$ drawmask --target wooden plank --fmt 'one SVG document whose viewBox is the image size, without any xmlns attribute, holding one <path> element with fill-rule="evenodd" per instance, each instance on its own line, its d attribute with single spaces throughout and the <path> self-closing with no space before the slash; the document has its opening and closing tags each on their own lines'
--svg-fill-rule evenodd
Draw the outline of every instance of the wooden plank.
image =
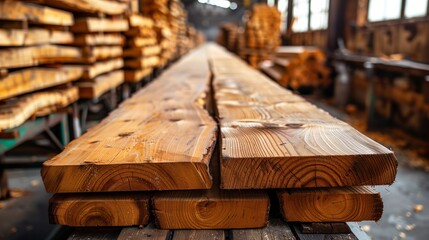
<svg viewBox="0 0 429 240">
<path fill-rule="evenodd" d="M 351 230 L 348 224 L 343 222 L 333 222 L 335 223 L 329 222 L 313 222 L 311 223 L 301 222 L 297 224 L 301 232 L 305 234 L 309 234 L 332 233 L 340 233 L 344 234 L 351 233 Z"/>
<path fill-rule="evenodd" d="M 139 58 L 125 59 L 124 66 L 128 68 L 139 69 L 143 69 L 156 67 L 159 63 L 159 57 L 157 56 L 152 56 L 148 57 L 143 57 Z"/>
<path fill-rule="evenodd" d="M 151 68 L 146 68 L 148 69 L 136 70 L 124 70 L 124 81 L 126 82 L 130 82 L 134 83 L 142 81 L 145 77 L 149 76 L 153 71 L 153 69 Z"/>
<path fill-rule="evenodd" d="M 123 32 L 128 30 L 128 23 L 126 20 L 122 19 L 95 18 L 88 18 L 81 18 L 76 20 L 73 26 L 70 27 L 70 30 L 75 33 L 85 33 L 112 32 Z"/>
<path fill-rule="evenodd" d="M 115 1 L 103 0 L 23 0 L 28 1 L 34 2 L 39 4 L 53 7 L 63 9 L 74 12 L 83 13 L 81 12 L 88 13 L 99 13 L 112 15 L 116 15 L 123 14 L 128 8 L 127 4 Z"/>
<path fill-rule="evenodd" d="M 108 91 L 117 87 L 123 83 L 124 79 L 124 74 L 122 70 L 118 70 L 97 77 L 90 82 L 79 82 L 77 85 L 79 89 L 79 94 L 80 98 L 91 99 L 96 99 Z"/>
<path fill-rule="evenodd" d="M 123 50 L 121 46 L 95 46 L 97 47 L 84 48 L 82 51 L 85 56 L 86 57 L 92 59 L 98 60 L 102 60 L 121 57 L 123 53 Z"/>
<path fill-rule="evenodd" d="M 41 110 L 48 107 L 64 107 L 74 102 L 78 99 L 78 89 L 72 86 L 71 88 L 48 91 L 31 94 L 25 96 L 17 99 L 13 99 L 0 106 L 0 130 L 12 128 L 19 126 L 32 116 L 36 114 Z"/>
<path fill-rule="evenodd" d="M 198 240 L 202 239 L 207 240 L 226 240 L 224 230 L 177 230 L 175 231 L 174 232 L 173 239 L 171 240 Z"/>
<path fill-rule="evenodd" d="M 122 46 L 124 43 L 124 38 L 122 35 L 114 33 L 107 33 L 99 34 L 95 33 L 97 34 L 76 34 L 74 39 L 74 43 L 75 45 L 84 46 L 107 45 L 118 45 Z"/>
<path fill-rule="evenodd" d="M 73 25 L 73 15 L 68 12 L 52 8 L 38 5 L 30 3 L 26 3 L 18 1 L 0 1 L 0 19 L 8 20 L 23 21 L 28 21 L 34 23 L 44 24 L 65 26 L 69 26 Z"/>
<path fill-rule="evenodd" d="M 73 37 L 72 33 L 64 31 L 58 31 L 39 28 L 33 28 L 29 29 L 0 29 L 0 46 L 25 46 L 45 44 L 51 43 L 56 44 L 69 44 L 73 42 Z"/>
<path fill-rule="evenodd" d="M 338 222 L 380 220 L 383 210 L 383 203 L 380 194 L 369 187 L 346 187 L 344 188 L 328 188 L 306 189 L 291 189 L 279 191 L 278 195 L 282 213 L 285 220 L 289 222 Z"/>
<path fill-rule="evenodd" d="M 211 181 L 208 169 L 209 162 L 216 137 L 216 124 L 205 109 L 206 95 L 209 90 L 210 73 L 207 61 L 201 61 L 205 55 L 203 49 L 199 49 L 184 57 L 163 73 L 160 77 L 125 101 L 97 126 L 92 128 L 82 136 L 68 145 L 62 153 L 44 163 L 42 170 L 43 181 L 48 192 L 97 192 L 120 191 L 165 190 L 194 189 L 207 189 L 211 187 Z"/>
<path fill-rule="evenodd" d="M 149 195 L 144 193 L 79 193 L 65 193 L 61 194 L 55 194 L 49 201 L 49 220 L 51 224 L 58 224 L 76 227 L 101 227 L 123 226 L 148 225 L 150 213 L 149 206 Z"/>
<path fill-rule="evenodd" d="M 125 57 L 147 57 L 157 55 L 159 55 L 161 51 L 161 49 L 159 46 L 155 45 L 153 46 L 147 46 L 143 48 L 139 47 L 133 48 L 129 48 L 124 50 L 123 55 Z"/>
<path fill-rule="evenodd" d="M 215 149 L 210 162 L 210 167 L 213 178 L 213 185 L 211 189 L 206 191 L 176 191 L 155 193 L 152 199 L 153 211 L 158 226 L 162 229 L 222 229 L 255 228 L 267 226 L 269 207 L 269 198 L 267 193 L 263 191 L 227 191 L 219 189 L 220 175 L 219 156 L 219 143 Z"/>
<path fill-rule="evenodd" d="M 296 240 L 296 238 L 290 229 L 289 225 L 279 219 L 270 219 L 268 226 L 264 228 L 258 229 L 244 229 L 232 230 L 232 239 L 237 240 L 258 240 L 262 239 L 267 240 L 275 240 L 279 239 L 290 240 Z"/>
<path fill-rule="evenodd" d="M 63 66 L 59 68 L 43 68 L 39 67 L 33 68 L 29 68 L 12 72 L 5 77 L 1 78 L 0 85 L 0 100 L 6 99 L 12 97 L 22 94 L 70 82 L 78 79 L 82 76 L 83 72 L 82 68 L 77 66 Z"/>
<path fill-rule="evenodd" d="M 50 63 L 73 62 L 77 59 L 83 57 L 80 49 L 73 47 L 51 45 L 47 45 L 33 46 L 29 47 L 11 48 L 5 48 L 0 50 L 0 68 L 14 68 L 34 66 L 41 64 Z"/>
<path fill-rule="evenodd" d="M 115 228 L 78 228 L 66 239 L 71 240 L 83 240 L 81 239 L 90 240 L 117 240 L 120 230 Z"/>
<path fill-rule="evenodd" d="M 298 227 L 294 225 L 292 225 L 293 230 L 294 229 L 297 236 L 297 239 L 304 240 L 323 240 L 327 239 L 338 240 L 358 240 L 358 239 L 353 233 L 345 234 L 306 234 L 302 233 Z"/>
<path fill-rule="evenodd" d="M 397 162 L 393 152 L 365 136 L 347 124 L 335 118 L 274 83 L 264 76 L 221 48 L 212 45 L 209 50 L 214 73 L 214 90 L 221 124 L 222 140 L 222 155 L 221 166 L 222 188 L 226 189 L 322 187 L 391 184 L 395 179 L 397 168 Z"/>
<path fill-rule="evenodd" d="M 155 240 L 167 240 L 171 238 L 172 232 L 173 231 L 156 229 L 153 226 L 153 224 L 149 224 L 149 225 L 142 229 L 134 227 L 124 228 L 122 230 L 117 240 L 125 240 L 136 239 Z"/>
<path fill-rule="evenodd" d="M 151 18 L 145 17 L 137 14 L 133 14 L 129 16 L 128 15 L 128 20 L 130 28 L 131 27 L 147 28 L 151 28 L 154 26 L 154 22 Z"/>
<path fill-rule="evenodd" d="M 95 63 L 95 64 L 87 66 L 83 66 L 84 70 L 83 71 L 82 79 L 87 80 L 91 80 L 100 75 L 106 73 L 119 69 L 123 67 L 123 59 L 119 58 L 115 58 L 117 59 L 112 59 Z"/>
<path fill-rule="evenodd" d="M 154 37 L 134 37 L 130 39 L 129 38 L 127 44 L 132 47 L 142 47 L 149 46 L 157 44 L 157 39 Z"/>
</svg>

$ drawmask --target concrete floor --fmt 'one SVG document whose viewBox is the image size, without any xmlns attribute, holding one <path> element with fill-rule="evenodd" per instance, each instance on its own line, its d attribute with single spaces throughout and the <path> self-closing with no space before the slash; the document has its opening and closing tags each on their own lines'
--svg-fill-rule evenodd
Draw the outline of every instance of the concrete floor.
<svg viewBox="0 0 429 240">
<path fill-rule="evenodd" d="M 390 134 L 370 133 L 364 133 L 394 150 L 399 162 L 399 169 L 396 181 L 392 186 L 375 187 L 381 192 L 384 202 L 384 213 L 382 219 L 378 222 L 364 222 L 360 224 L 373 239 L 389 240 L 394 239 L 429 239 L 429 173 L 425 170 L 429 169 L 429 160 L 425 160 L 418 157 L 411 151 L 396 146 L 395 141 L 400 139 L 391 139 Z M 16 198 L 0 202 L 0 239 L 31 239 L 35 240 L 48 238 L 56 228 L 48 223 L 47 208 L 48 200 L 51 195 L 45 192 L 40 176 L 40 170 L 8 170 L 10 185 Z M 335 116 L 346 121 L 353 122 L 355 119 L 321 102 L 313 102 Z M 423 207 L 422 212 L 417 212 L 413 209 L 420 203 Z"/>
</svg>

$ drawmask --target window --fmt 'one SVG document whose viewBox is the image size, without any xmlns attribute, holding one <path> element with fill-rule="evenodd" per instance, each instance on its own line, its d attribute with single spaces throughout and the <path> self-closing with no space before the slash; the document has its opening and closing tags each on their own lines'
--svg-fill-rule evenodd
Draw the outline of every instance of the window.
<svg viewBox="0 0 429 240">
<path fill-rule="evenodd" d="M 285 31 L 286 27 L 287 16 L 288 10 L 288 0 L 278 0 L 277 5 L 277 7 L 281 14 L 281 31 Z"/>
<path fill-rule="evenodd" d="M 313 30 L 326 29 L 328 26 L 328 18 L 329 0 L 315 0 L 311 1 L 311 9 L 310 7 L 311 12 L 310 25 L 310 29 Z"/>
<path fill-rule="evenodd" d="M 427 15 L 428 5 L 428 0 L 407 0 L 406 2 L 404 14 L 404 17 L 407 18 L 422 17 Z"/>
<path fill-rule="evenodd" d="M 294 24 L 292 28 L 294 32 L 304 32 L 309 30 L 309 0 L 294 0 L 293 13 L 295 20 Z"/>
<path fill-rule="evenodd" d="M 294 0 L 293 13 L 295 20 L 292 30 L 295 32 L 304 32 L 310 30 L 320 30 L 328 28 L 329 4 L 329 0 Z"/>
<path fill-rule="evenodd" d="M 402 0 L 370 0 L 369 4 L 368 15 L 368 22 L 374 22 L 390 20 L 395 20 L 405 18 L 407 19 L 417 17 L 423 17 L 427 15 L 428 7 L 428 0 L 404 0 L 404 6 L 402 6 Z M 401 15 L 403 11 L 403 17 Z M 404 7 L 404 9 L 401 8 Z"/>
</svg>

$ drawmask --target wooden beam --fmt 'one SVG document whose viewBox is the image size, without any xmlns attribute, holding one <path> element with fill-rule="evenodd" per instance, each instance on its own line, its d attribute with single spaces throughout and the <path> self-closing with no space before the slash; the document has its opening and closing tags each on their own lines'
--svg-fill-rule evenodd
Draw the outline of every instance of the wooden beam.
<svg viewBox="0 0 429 240">
<path fill-rule="evenodd" d="M 40 28 L 32 28 L 30 29 L 0 29 L 0 46 L 6 47 L 15 46 L 25 46 L 45 44 L 51 43 L 54 44 L 69 44 L 73 42 L 73 37 L 72 33 L 64 31 L 60 31 L 44 29 Z"/>
<path fill-rule="evenodd" d="M 96 77 L 102 74 L 114 71 L 123 67 L 123 59 L 119 58 L 115 58 L 117 59 L 111 59 L 104 61 L 97 62 L 92 65 L 81 66 L 84 68 L 82 78 L 84 80 L 92 80 Z"/>
<path fill-rule="evenodd" d="M 296 240 L 294 235 L 288 224 L 284 222 L 279 219 L 270 219 L 268 226 L 264 228 L 260 229 L 242 229 L 232 230 L 232 239 L 237 240 L 260 239 L 276 240 L 277 239 L 292 240 Z"/>
<path fill-rule="evenodd" d="M 39 45 L 41 46 L 36 46 L 16 48 L 8 48 L 0 49 L 0 68 L 16 68 L 23 67 L 36 66 L 40 64 L 53 63 L 69 62 L 73 62 L 82 57 L 82 53 L 79 48 L 62 46 L 50 45 Z"/>
<path fill-rule="evenodd" d="M 83 73 L 83 68 L 76 66 L 63 66 L 59 68 L 43 68 L 39 67 L 33 68 L 28 68 L 21 70 L 16 71 L 9 73 L 5 78 L 1 78 L 0 85 L 0 100 L 6 99 L 12 97 L 22 94 L 46 88 L 58 85 L 77 80 L 81 77 Z"/>
<path fill-rule="evenodd" d="M 205 231 L 199 230 L 176 230 L 175 232 L 174 230 L 173 240 L 198 240 L 202 239 L 207 240 L 224 240 L 226 239 L 224 230 L 203 230 Z"/>
<path fill-rule="evenodd" d="M 159 46 L 155 45 L 151 46 L 147 46 L 142 48 L 142 47 L 129 48 L 125 50 L 124 49 L 123 56 L 126 57 L 148 57 L 156 55 L 159 55 L 161 51 L 161 49 Z"/>
<path fill-rule="evenodd" d="M 112 89 L 114 89 L 123 83 L 124 79 L 124 74 L 122 70 L 117 70 L 97 77 L 89 82 L 80 82 L 76 85 L 79 87 L 79 94 L 80 98 L 91 99 L 96 99 L 105 93 Z"/>
<path fill-rule="evenodd" d="M 123 53 L 123 50 L 121 46 L 95 46 L 97 47 L 84 48 L 82 51 L 85 57 L 92 59 L 99 60 L 104 60 L 114 58 L 122 57 Z"/>
<path fill-rule="evenodd" d="M 99 193 L 95 194 L 89 193 L 80 194 L 72 193 L 70 194 L 55 194 L 49 201 L 49 222 L 52 224 L 58 224 L 76 227 L 108 227 L 119 226 L 148 225 L 150 213 L 149 208 L 149 195 L 142 193 Z"/>
<path fill-rule="evenodd" d="M 351 222 L 380 220 L 383 210 L 383 204 L 379 193 L 368 187 L 347 187 L 343 188 L 291 189 L 286 190 L 282 190 L 278 193 L 282 214 L 285 220 L 289 222 Z"/>
<path fill-rule="evenodd" d="M 393 152 L 365 136 L 347 124 L 333 117 L 297 96 L 275 84 L 258 71 L 254 70 L 242 61 L 219 47 L 212 45 L 209 50 L 209 54 L 213 68 L 214 79 L 213 84 L 218 109 L 222 136 L 222 155 L 221 166 L 222 188 L 231 189 L 292 188 L 373 185 L 392 184 L 395 178 L 397 169 L 397 163 Z"/>
<path fill-rule="evenodd" d="M 33 23 L 54 25 L 65 26 L 69 26 L 73 25 L 73 16 L 71 13 L 64 11 L 44 6 L 42 6 L 30 3 L 26 3 L 18 1 L 0 1 L 0 19 L 8 20 L 23 21 L 28 21 Z"/>
<path fill-rule="evenodd" d="M 108 32 L 106 33 L 115 32 L 123 32 L 128 30 L 128 23 L 126 20 L 122 19 L 95 18 L 88 18 L 83 18 L 77 19 L 74 25 L 70 27 L 70 30 L 75 33 L 91 33 Z"/>
<path fill-rule="evenodd" d="M 48 192 L 95 192 L 196 189 L 210 189 L 211 183 L 208 166 L 216 138 L 216 124 L 205 109 L 206 95 L 209 90 L 210 75 L 208 61 L 201 61 L 204 56 L 204 49 L 199 49 L 184 57 L 163 73 L 159 78 L 124 102 L 98 125 L 67 146 L 63 152 L 52 159 L 45 162 L 42 169 L 42 175 L 45 186 Z"/>
<path fill-rule="evenodd" d="M 65 107 L 74 102 L 78 99 L 78 89 L 72 86 L 71 88 L 40 92 L 32 94 L 26 95 L 17 99 L 7 102 L 4 105 L 0 106 L 0 131 L 6 129 L 13 128 L 19 126 L 32 116 L 37 114 L 40 110 L 47 114 L 50 113 L 43 110 L 47 108 L 55 107 L 58 108 Z"/>
<path fill-rule="evenodd" d="M 116 2 L 118 1 L 98 0 L 23 0 L 26 1 L 34 2 L 39 4 L 53 7 L 67 10 L 72 12 L 85 13 L 98 13 L 112 15 L 117 15 L 122 14 L 126 11 L 128 7 L 126 3 Z"/>
<path fill-rule="evenodd" d="M 151 68 L 155 67 L 159 65 L 159 57 L 157 56 L 152 56 L 148 57 L 143 57 L 139 58 L 125 59 L 125 61 L 124 66 L 128 68 L 137 69 L 142 69 Z"/>
<path fill-rule="evenodd" d="M 127 228 L 123 228 L 120 234 L 117 239 L 118 240 L 142 239 L 155 240 L 166 240 L 171 239 L 172 232 L 168 230 L 162 230 L 153 228 L 152 224 L 151 224 L 142 229 L 133 227 Z"/>
<path fill-rule="evenodd" d="M 122 46 L 124 43 L 124 38 L 122 35 L 114 33 L 106 34 L 99 34 L 95 33 L 97 34 L 76 34 L 74 40 L 74 45 L 85 46 L 106 45 L 118 45 Z"/>
<path fill-rule="evenodd" d="M 126 82 L 130 82 L 134 83 L 142 81 L 145 77 L 149 76 L 153 71 L 153 69 L 151 68 L 146 68 L 148 69 L 136 70 L 124 70 L 124 81 Z"/>
</svg>

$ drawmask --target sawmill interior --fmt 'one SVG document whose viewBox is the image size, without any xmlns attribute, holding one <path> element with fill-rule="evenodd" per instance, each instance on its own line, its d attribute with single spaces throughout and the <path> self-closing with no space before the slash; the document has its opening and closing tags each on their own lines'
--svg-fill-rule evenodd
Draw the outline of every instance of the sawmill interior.
<svg viewBox="0 0 429 240">
<path fill-rule="evenodd" d="M 0 0 L 0 240 L 55 240 L 59 239 L 112 240 L 152 239 L 163 240 L 314 240 L 318 239 L 355 240 L 426 240 L 429 232 L 429 0 Z"/>
</svg>

